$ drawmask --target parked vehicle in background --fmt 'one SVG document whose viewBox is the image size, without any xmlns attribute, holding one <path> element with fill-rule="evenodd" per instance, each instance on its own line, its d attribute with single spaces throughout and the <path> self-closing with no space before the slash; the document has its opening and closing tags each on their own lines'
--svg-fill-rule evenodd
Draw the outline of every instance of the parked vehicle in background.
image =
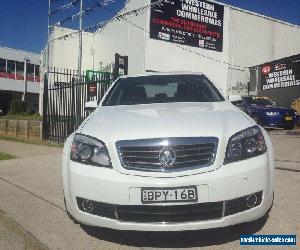
<svg viewBox="0 0 300 250">
<path fill-rule="evenodd" d="M 264 96 L 242 96 L 239 100 L 232 101 L 232 103 L 238 107 L 246 113 L 256 121 L 260 125 L 266 128 L 276 128 L 293 129 L 296 124 L 300 122 L 300 117 L 296 110 L 291 107 L 289 108 L 280 107 L 276 102 Z"/>
<path fill-rule="evenodd" d="M 209 79 L 204 74 L 186 73 L 158 73 L 139 76 L 128 76 L 119 78 L 108 91 L 96 109 L 65 142 L 62 168 L 65 203 L 70 217 L 83 224 L 122 230 L 161 231 L 180 231 L 222 227 L 255 220 L 265 215 L 272 205 L 274 184 L 274 162 L 272 144 L 268 133 L 248 116 L 223 97 Z M 87 107 L 91 108 L 91 101 Z"/>
<path fill-rule="evenodd" d="M 300 96 L 299 98 L 295 100 L 292 104 L 292 108 L 296 110 L 299 116 L 300 114 Z M 298 122 L 300 126 L 300 121 L 298 121 Z"/>
</svg>

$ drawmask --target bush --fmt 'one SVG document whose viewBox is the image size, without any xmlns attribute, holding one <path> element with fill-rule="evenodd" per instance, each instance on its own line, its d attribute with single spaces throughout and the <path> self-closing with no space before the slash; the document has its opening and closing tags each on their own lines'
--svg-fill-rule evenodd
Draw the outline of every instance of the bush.
<svg viewBox="0 0 300 250">
<path fill-rule="evenodd" d="M 27 103 L 19 100 L 12 100 L 11 104 L 11 108 L 9 113 L 13 115 L 23 114 L 27 114 L 28 112 Z"/>
</svg>

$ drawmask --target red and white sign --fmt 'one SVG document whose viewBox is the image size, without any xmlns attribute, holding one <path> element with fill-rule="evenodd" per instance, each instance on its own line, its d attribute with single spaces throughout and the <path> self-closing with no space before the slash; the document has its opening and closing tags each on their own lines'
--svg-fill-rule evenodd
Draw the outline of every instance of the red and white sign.
<svg viewBox="0 0 300 250">
<path fill-rule="evenodd" d="M 262 73 L 264 74 L 266 74 L 270 73 L 271 69 L 271 66 L 267 65 L 262 68 Z"/>
</svg>

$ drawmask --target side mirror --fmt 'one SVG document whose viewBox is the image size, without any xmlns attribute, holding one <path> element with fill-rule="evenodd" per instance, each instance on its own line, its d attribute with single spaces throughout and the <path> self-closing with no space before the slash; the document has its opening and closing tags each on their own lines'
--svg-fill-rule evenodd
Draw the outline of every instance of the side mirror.
<svg viewBox="0 0 300 250">
<path fill-rule="evenodd" d="M 89 101 L 87 102 L 86 102 L 84 107 L 85 111 L 91 112 L 95 110 L 97 107 L 98 106 L 97 101 Z"/>
<path fill-rule="evenodd" d="M 235 102 L 242 101 L 242 97 L 239 95 L 230 95 L 229 94 L 228 99 L 230 102 Z"/>
</svg>

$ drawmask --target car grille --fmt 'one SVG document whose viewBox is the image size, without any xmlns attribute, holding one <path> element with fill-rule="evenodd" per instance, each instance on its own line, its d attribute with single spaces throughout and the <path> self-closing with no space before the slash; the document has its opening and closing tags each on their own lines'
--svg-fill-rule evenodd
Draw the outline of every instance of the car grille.
<svg viewBox="0 0 300 250">
<path fill-rule="evenodd" d="M 262 201 L 262 192 L 254 193 L 257 197 L 257 203 L 252 207 L 247 206 L 247 195 L 236 199 L 225 201 L 190 204 L 186 205 L 170 205 L 166 206 L 160 205 L 119 205 L 109 204 L 93 201 L 93 209 L 90 211 L 85 211 L 82 204 L 85 199 L 76 197 L 78 207 L 81 211 L 102 217 L 108 218 L 122 222 L 153 223 L 174 223 L 198 221 L 221 219 L 221 218 L 238 213 L 249 210 L 260 205 Z"/>
<path fill-rule="evenodd" d="M 148 222 L 165 222 L 174 223 L 179 222 L 200 221 L 204 220 L 217 219 L 222 217 L 223 202 L 215 202 L 213 203 L 207 203 L 186 205 L 177 206 L 179 205 L 169 206 L 130 206 L 132 207 L 124 206 L 118 206 L 118 217 L 120 221 Z"/>
<path fill-rule="evenodd" d="M 213 164 L 217 149 L 218 139 L 213 137 L 205 138 L 202 137 L 198 138 L 191 137 L 193 138 L 177 138 L 155 139 L 148 139 L 129 141 L 121 141 L 117 142 L 117 148 L 121 162 L 124 168 L 128 169 L 144 171 L 161 171 L 165 172 L 168 171 L 181 170 L 185 168 L 196 167 L 207 167 Z M 160 158 L 160 156 L 164 150 L 171 150 L 175 156 L 175 161 L 168 165 L 163 164 Z"/>
<path fill-rule="evenodd" d="M 162 206 L 132 205 L 116 205 L 108 204 L 97 202 L 93 202 L 93 210 L 88 212 L 95 215 L 112 219 L 120 221 L 137 222 L 152 222 L 161 223 L 166 222 L 171 223 L 180 222 L 199 221 L 204 220 L 217 219 L 222 217 L 223 206 L 223 202 L 216 202 L 195 204 L 183 205 Z M 77 197 L 77 201 L 79 209 L 85 212 L 81 204 L 84 199 Z"/>
</svg>

